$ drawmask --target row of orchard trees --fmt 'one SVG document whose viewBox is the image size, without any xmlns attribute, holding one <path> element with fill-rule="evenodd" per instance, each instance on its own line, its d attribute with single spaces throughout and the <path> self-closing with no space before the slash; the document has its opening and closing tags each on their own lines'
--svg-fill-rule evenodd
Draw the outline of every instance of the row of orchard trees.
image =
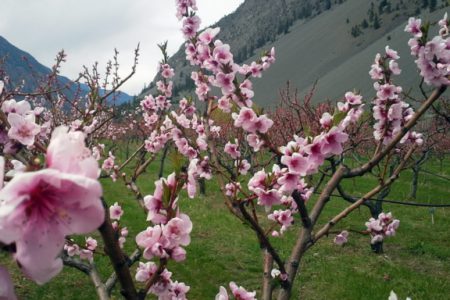
<svg viewBox="0 0 450 300">
<path fill-rule="evenodd" d="M 176 6 L 185 39 L 186 59 L 196 68 L 191 77 L 195 84 L 195 97 L 204 104 L 202 110 L 195 106 L 192 98 L 183 98 L 173 105 L 172 96 L 174 70 L 167 63 L 166 46 L 161 44 L 163 59 L 160 64 L 161 81 L 157 82 L 158 94 L 146 97 L 134 112 L 120 112 L 105 101 L 123 84 L 112 67 L 107 69 L 105 79 L 101 82 L 97 69 L 85 70 L 82 75 L 92 91 L 83 98 L 68 99 L 49 77 L 48 88 L 26 95 L 2 82 L 0 118 L 3 156 L 0 161 L 0 244 L 2 251 L 10 252 L 24 274 L 39 284 L 47 283 L 66 265 L 76 268 L 90 276 L 100 299 L 107 299 L 116 284 L 126 299 L 143 299 L 151 293 L 161 299 L 185 299 L 190 288 L 167 269 L 169 261 L 184 261 L 193 225 L 188 215 L 179 209 L 180 192 L 185 190 L 190 198 L 196 197 L 198 181 L 214 179 L 218 181 L 226 204 L 232 214 L 249 225 L 256 235 L 264 254 L 262 270 L 261 299 L 271 299 L 277 291 L 277 299 L 289 299 L 302 256 L 338 223 L 362 205 L 369 206 L 373 216 L 366 224 L 374 250 L 381 253 L 384 237 L 394 235 L 400 222 L 368 200 L 385 191 L 410 164 L 417 150 L 426 143 L 422 134 L 412 129 L 441 96 L 449 83 L 450 53 L 447 38 L 447 16 L 439 22 L 441 34 L 429 40 L 428 25 L 411 17 L 405 30 L 412 35 L 409 45 L 425 82 L 435 88 L 430 95 L 426 95 L 415 110 L 405 102 L 401 87 L 394 84 L 395 76 L 400 74 L 397 52 L 387 46 L 384 53 L 376 56 L 370 71 L 377 94 L 372 103 L 363 102 L 362 96 L 349 91 L 335 107 L 329 103 L 314 107 L 309 102 L 285 101 L 287 107 L 266 115 L 253 106 L 252 78 L 261 76 L 275 61 L 275 49 L 268 51 L 258 60 L 248 65 L 235 65 L 230 46 L 217 39 L 220 28 L 208 28 L 201 32 L 195 0 L 176 0 Z M 108 208 L 102 196 L 101 177 L 108 177 L 132 191 L 147 216 L 148 225 L 136 237 L 130 237 L 127 229 L 120 220 L 124 210 L 116 203 Z M 151 195 L 143 195 L 137 180 L 161 153 L 166 153 L 169 147 L 178 153 L 180 163 L 174 165 L 170 175 L 155 182 L 155 189 Z M 378 184 L 361 197 L 348 196 L 341 184 L 351 178 L 357 180 L 369 172 L 378 178 Z M 136 150 L 121 161 L 101 143 L 107 139 L 127 140 L 131 137 L 139 143 Z M 318 222 L 334 190 L 350 202 L 345 209 L 319 227 Z M 281 257 L 272 240 L 281 237 L 286 230 L 298 231 L 297 239 L 289 257 Z M 255 299 L 255 294 L 231 281 L 229 290 L 221 286 L 215 299 Z M 105 281 L 93 263 L 100 246 L 109 257 L 114 273 Z M 0 270 L 0 297 L 15 299 L 13 284 L 6 269 Z M 87 236 L 84 244 L 75 243 L 70 236 L 88 234 L 95 230 L 101 232 L 101 242 Z M 355 167 L 346 164 L 355 152 L 369 158 Z M 126 253 L 122 249 L 126 241 L 137 244 L 134 253 Z M 256 216 L 262 212 L 264 206 L 271 230 Z M 339 244 L 346 243 L 347 233 L 342 231 L 334 240 Z M 111 89 L 111 95 L 100 96 L 98 88 Z M 273 291 L 273 281 L 280 282 L 280 290 Z M 308 202 L 314 192 L 319 195 L 314 203 Z M 135 274 L 130 267 L 140 261 Z M 221 96 L 214 96 L 213 88 L 220 90 Z"/>
</svg>

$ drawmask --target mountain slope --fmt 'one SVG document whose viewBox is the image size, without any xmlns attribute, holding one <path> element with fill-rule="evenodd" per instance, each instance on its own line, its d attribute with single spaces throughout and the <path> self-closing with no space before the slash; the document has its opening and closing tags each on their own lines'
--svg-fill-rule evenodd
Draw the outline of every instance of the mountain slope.
<svg viewBox="0 0 450 300">
<path fill-rule="evenodd" d="M 13 87 L 20 85 L 23 85 L 23 92 L 33 92 L 39 85 L 39 79 L 45 79 L 51 72 L 51 70 L 37 61 L 33 56 L 9 43 L 4 37 L 0 36 L 0 57 L 2 60 L 0 67 L 0 75 L 3 80 L 5 75 L 9 76 L 9 81 Z M 61 86 L 70 86 L 70 90 L 75 91 L 78 85 L 67 78 L 63 76 L 58 76 L 58 80 Z M 116 105 L 130 101 L 132 97 L 125 93 L 121 92 L 116 99 Z M 82 84 L 80 87 L 83 92 L 87 93 L 89 89 L 86 85 Z M 70 91 L 65 92 L 70 93 Z"/>
<path fill-rule="evenodd" d="M 449 5 L 448 1 L 441 1 L 434 7 L 430 7 L 432 2 L 421 0 L 336 0 L 332 1 L 320 0 L 246 0 L 236 11 L 220 20 L 216 25 L 222 28 L 218 38 L 231 45 L 236 62 L 250 62 L 257 59 L 260 52 L 275 46 L 277 61 L 264 75 L 262 79 L 254 79 L 255 102 L 262 106 L 271 106 L 276 105 L 280 88 L 284 88 L 287 81 L 303 95 L 310 90 L 314 82 L 318 81 L 314 101 L 334 100 L 342 97 L 345 91 L 356 89 L 364 93 L 366 99 L 373 95 L 372 83 L 368 74 L 369 69 L 376 53 L 384 51 L 384 46 L 389 44 L 392 48 L 398 50 L 401 57 L 399 62 L 403 72 L 397 83 L 404 85 L 405 89 L 417 84 L 418 77 L 414 63 L 407 45 L 408 34 L 403 32 L 407 19 L 413 15 L 419 15 L 427 20 L 436 20 L 442 17 L 446 9 L 442 7 Z M 189 77 L 192 69 L 185 61 L 184 46 L 168 61 L 175 69 L 178 75 L 174 78 L 175 86 L 174 94 L 192 92 L 193 82 Z M 140 96 L 153 92 L 156 79 Z M 429 10 L 435 11 L 430 15 Z"/>
</svg>

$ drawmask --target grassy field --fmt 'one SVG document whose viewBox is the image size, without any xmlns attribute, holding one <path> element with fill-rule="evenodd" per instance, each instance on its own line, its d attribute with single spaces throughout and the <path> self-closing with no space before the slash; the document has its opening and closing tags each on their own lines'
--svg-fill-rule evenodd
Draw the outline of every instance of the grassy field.
<svg viewBox="0 0 450 300">
<path fill-rule="evenodd" d="M 376 255 L 371 253 L 368 236 L 351 233 L 348 244 L 343 247 L 333 245 L 333 235 L 323 239 L 307 253 L 301 265 L 302 272 L 295 284 L 293 299 L 387 299 L 390 291 L 394 289 L 403 300 L 407 295 L 415 299 L 449 299 L 450 281 L 450 208 L 436 208 L 433 225 L 429 208 L 422 208 L 384 204 L 384 211 L 390 211 L 402 222 L 396 236 L 385 241 L 385 255 Z M 257 290 L 261 281 L 261 259 L 260 250 L 253 232 L 228 212 L 213 181 L 207 184 L 207 195 L 190 200 L 182 194 L 180 203 L 182 210 L 190 216 L 194 225 L 191 244 L 187 247 L 188 257 L 184 263 L 170 263 L 169 270 L 173 271 L 173 279 L 185 282 L 190 286 L 189 299 L 214 299 L 220 285 L 227 286 L 230 281 L 234 281 L 250 290 Z M 19 299 L 95 299 L 95 291 L 88 277 L 76 270 L 66 267 L 63 272 L 47 285 L 39 286 L 25 278 L 3 252 L 0 256 L 0 264 L 11 267 Z M 130 235 L 125 248 L 129 254 L 135 249 L 135 242 L 131 237 L 146 228 L 145 215 L 139 208 L 132 195 L 119 184 L 114 184 L 109 180 L 104 180 L 104 194 L 109 203 L 118 202 L 126 209 L 121 223 L 129 228 Z M 427 203 L 450 203 L 450 181 L 422 173 L 417 198 Z M 364 223 L 370 215 L 366 208 L 361 208 L 337 226 L 336 230 L 346 229 L 365 230 Z M 411 174 L 405 171 L 393 188 L 389 199 L 405 199 L 409 193 Z M 298 228 L 298 222 L 281 239 L 274 241 L 283 258 L 287 258 Z M 356 195 L 369 190 L 376 183 L 368 178 L 346 182 L 347 189 Z M 346 202 L 334 197 L 327 207 L 320 221 L 324 222 L 343 208 Z M 139 180 L 145 194 L 150 193 L 153 188 L 157 165 Z M 107 278 L 112 273 L 107 257 L 96 256 L 96 263 L 103 277 Z M 446 160 L 441 175 L 450 177 L 450 161 Z M 425 169 L 440 173 L 437 162 L 426 164 Z M 113 298 L 121 299 L 116 290 Z M 313 205 L 313 198 L 307 206 Z"/>
</svg>

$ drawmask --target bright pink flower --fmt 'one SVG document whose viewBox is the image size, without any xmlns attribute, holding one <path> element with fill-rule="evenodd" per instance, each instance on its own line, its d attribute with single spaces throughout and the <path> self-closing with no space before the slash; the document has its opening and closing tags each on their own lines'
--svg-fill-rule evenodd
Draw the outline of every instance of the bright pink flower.
<svg viewBox="0 0 450 300">
<path fill-rule="evenodd" d="M 396 60 L 400 58 L 398 55 L 397 51 L 396 51 L 392 49 L 391 50 L 389 46 L 386 46 L 385 49 L 386 54 L 388 58 L 395 60 Z"/>
<path fill-rule="evenodd" d="M 380 85 L 377 89 L 377 96 L 380 100 L 384 100 L 391 99 L 395 98 L 397 92 L 397 88 L 395 85 L 387 84 L 383 84 L 385 85 Z"/>
<path fill-rule="evenodd" d="M 14 139 L 18 141 L 24 145 L 29 146 L 33 145 L 35 140 L 35 136 L 40 133 L 40 127 L 35 122 L 35 116 L 31 114 L 23 116 L 16 113 L 9 113 L 8 116 L 8 121 L 11 126 L 8 132 L 9 138 Z"/>
<path fill-rule="evenodd" d="M 227 196 L 233 197 L 238 192 L 241 187 L 241 184 L 238 182 L 232 182 L 227 184 L 226 184 L 225 188 L 226 192 L 225 192 Z"/>
<path fill-rule="evenodd" d="M 143 257 L 147 259 L 149 259 L 153 258 L 154 254 L 153 255 L 152 247 L 160 240 L 162 233 L 162 229 L 160 225 L 158 225 L 153 227 L 149 227 L 144 231 L 140 232 L 136 237 L 136 242 L 139 247 L 144 248 Z"/>
<path fill-rule="evenodd" d="M 153 262 L 149 262 L 145 263 L 139 262 L 139 265 L 137 269 L 135 277 L 136 281 L 141 282 L 145 282 L 150 279 L 157 270 L 158 269 L 157 265 Z"/>
<path fill-rule="evenodd" d="M 21 101 L 17 102 L 13 99 L 9 100 L 4 101 L 1 107 L 1 110 L 5 113 L 9 114 L 10 113 L 15 113 L 23 116 L 31 112 L 31 106 L 29 102 L 27 101 Z"/>
<path fill-rule="evenodd" d="M 233 159 L 235 159 L 239 158 L 241 154 L 238 147 L 238 144 L 233 144 L 229 142 L 228 141 L 224 148 L 225 153 L 229 154 Z"/>
<path fill-rule="evenodd" d="M 86 247 L 88 250 L 95 251 L 95 248 L 96 250 L 98 244 L 97 241 L 98 240 L 93 239 L 95 238 L 89 237 L 87 238 L 86 239 Z"/>
<path fill-rule="evenodd" d="M 84 144 L 85 135 L 81 132 L 68 132 L 68 127 L 60 126 L 53 131 L 51 141 L 47 149 L 46 162 L 47 167 L 58 170 L 62 172 L 70 173 L 88 177 L 93 179 L 97 179 L 99 174 L 98 162 L 93 158 L 89 149 Z"/>
<path fill-rule="evenodd" d="M 348 239 L 347 239 L 349 234 L 348 231 L 343 230 L 340 234 L 339 234 L 335 236 L 334 243 L 337 245 L 342 245 L 346 243 L 347 243 Z"/>
<path fill-rule="evenodd" d="M 232 73 L 225 74 L 221 72 L 220 72 L 216 75 L 216 79 L 214 83 L 217 87 L 221 88 L 224 95 L 228 95 L 232 93 L 234 90 L 234 85 L 233 81 L 235 77 L 236 76 Z"/>
<path fill-rule="evenodd" d="M 190 233 L 192 230 L 192 223 L 189 217 L 185 214 L 181 214 L 179 217 L 173 218 L 166 224 L 164 225 L 163 230 L 163 234 L 171 243 L 171 244 L 175 246 L 180 245 L 186 246 L 190 244 Z"/>
<path fill-rule="evenodd" d="M 244 300 L 256 300 L 256 292 L 249 292 L 244 288 L 242 286 L 238 287 L 235 282 L 230 282 L 230 288 L 232 292 L 235 299 Z"/>
<path fill-rule="evenodd" d="M 227 44 L 222 44 L 217 42 L 219 41 L 216 41 L 214 50 L 213 51 L 213 56 L 215 60 L 224 65 L 225 65 L 232 62 L 233 58 L 233 56 L 231 52 L 230 51 L 230 46 Z"/>
<path fill-rule="evenodd" d="M 229 298 L 227 290 L 222 286 L 220 286 L 219 293 L 215 296 L 215 300 L 229 300 Z"/>
<path fill-rule="evenodd" d="M 272 214 L 268 215 L 268 219 L 272 220 L 279 223 L 279 224 L 283 226 L 283 230 L 282 231 L 286 230 L 289 226 L 291 226 L 294 220 L 293 216 L 292 215 L 292 211 L 288 209 L 286 210 L 275 210 Z"/>
<path fill-rule="evenodd" d="M 282 204 L 281 203 L 281 196 L 282 196 L 278 190 L 274 189 L 267 190 L 259 189 L 259 188 L 255 190 L 255 192 L 258 197 L 258 204 L 263 206 L 270 207 L 274 205 Z"/>
<path fill-rule="evenodd" d="M 40 171 L 17 174 L 0 193 L 0 240 L 4 243 L 9 244 L 15 242 L 17 250 L 15 257 L 19 262 L 25 272 L 38 283 L 45 283 L 61 271 L 62 261 L 58 256 L 63 248 L 65 235 L 89 233 L 99 227 L 104 219 L 104 212 L 100 197 L 102 193 L 101 187 L 98 181 L 86 175 L 98 173 L 98 166 L 94 158 L 88 158 L 89 151 L 84 145 L 84 138 L 83 134 L 69 137 L 69 133 L 55 129 L 47 151 L 47 164 L 49 168 Z M 62 148 L 66 148 L 81 141 L 82 146 L 79 152 L 73 157 L 74 148 L 64 153 Z M 61 144 L 61 140 L 70 140 L 69 145 Z M 76 143 L 71 139 L 81 138 Z M 91 160 L 96 165 L 91 165 Z"/>
<path fill-rule="evenodd" d="M 161 76 L 165 78 L 165 79 L 169 79 L 173 77 L 174 76 L 174 72 L 173 68 L 169 67 L 171 66 L 167 64 L 163 64 L 162 66 L 161 64 Z"/>
<path fill-rule="evenodd" d="M 308 160 L 309 159 L 298 153 L 293 153 L 292 156 L 288 156 L 284 155 L 281 159 L 281 163 L 287 166 L 290 172 L 304 176 L 305 176 L 309 165 Z"/>
<path fill-rule="evenodd" d="M 238 166 L 238 170 L 239 174 L 244 175 L 246 175 L 248 171 L 251 167 L 251 166 L 248 162 L 248 161 L 244 159 L 237 166 L 237 161 L 236 164 L 237 168 Z"/>
<path fill-rule="evenodd" d="M 408 21 L 408 23 L 404 30 L 407 32 L 411 33 L 415 38 L 420 38 L 422 37 L 421 24 L 421 19 L 417 19 L 413 17 L 410 17 Z"/>
<path fill-rule="evenodd" d="M 250 108 L 244 107 L 240 109 L 239 115 L 234 114 L 233 117 L 235 121 L 234 122 L 234 126 L 237 127 L 243 127 L 245 131 L 245 128 L 249 128 L 256 119 L 257 117 L 256 113 Z"/>
<path fill-rule="evenodd" d="M 296 189 L 297 186 L 299 182 L 299 174 L 297 173 L 293 173 L 289 172 L 285 174 L 277 180 L 277 183 L 281 185 L 281 191 L 286 192 L 291 192 Z"/>
<path fill-rule="evenodd" d="M 352 105 L 358 105 L 362 104 L 362 96 L 360 95 L 356 95 L 352 92 L 347 92 L 345 95 L 346 102 Z"/>
<path fill-rule="evenodd" d="M 111 219 L 112 220 L 120 220 L 120 216 L 121 218 L 123 214 L 123 212 L 122 208 L 117 202 L 115 203 L 109 207 L 109 216 Z"/>
<path fill-rule="evenodd" d="M 171 258 L 177 262 L 180 262 L 185 260 L 186 258 L 186 251 L 184 248 L 180 247 L 175 247 L 171 252 Z"/>
<path fill-rule="evenodd" d="M 263 145 L 264 145 L 264 141 L 261 140 L 257 134 L 249 134 L 246 139 L 249 145 L 249 146 L 253 148 L 253 151 L 258 152 Z"/>
<path fill-rule="evenodd" d="M 331 127 L 333 121 L 333 117 L 327 112 L 325 112 L 322 116 L 320 120 L 320 125 L 321 123 L 322 128 L 326 128 L 326 129 Z"/>
<path fill-rule="evenodd" d="M 249 180 L 248 184 L 249 190 L 255 192 L 257 188 L 261 189 L 264 189 L 265 187 L 265 183 L 267 176 L 267 175 L 264 170 L 262 170 L 257 172 L 256 172 L 253 177 Z"/>
<path fill-rule="evenodd" d="M 161 297 L 160 299 L 165 299 L 170 300 L 174 299 L 179 300 L 186 300 L 186 294 L 190 291 L 190 287 L 186 285 L 182 282 L 174 281 L 176 282 L 171 282 L 170 286 L 169 286 L 167 294 L 164 296 L 168 297 L 166 298 Z"/>
<path fill-rule="evenodd" d="M 220 31 L 220 28 L 216 27 L 218 28 L 208 28 L 204 30 L 200 35 L 199 33 L 198 40 L 201 42 L 208 45 L 209 44 L 211 43 Z"/>
<path fill-rule="evenodd" d="M 71 257 L 80 254 L 80 249 L 78 245 L 76 244 L 65 244 L 63 249 L 67 251 L 67 255 Z"/>
<path fill-rule="evenodd" d="M 86 260 L 90 262 L 94 261 L 93 260 L 93 252 L 91 250 L 87 249 L 81 249 L 80 254 L 79 252 L 80 259 Z"/>
<path fill-rule="evenodd" d="M 248 127 L 243 125 L 243 129 L 249 132 L 255 133 L 256 132 L 265 133 L 272 127 L 273 123 L 274 122 L 265 115 L 261 115 L 254 120 L 254 122 L 250 123 Z"/>
<path fill-rule="evenodd" d="M 322 146 L 321 150 L 324 155 L 338 155 L 342 153 L 343 149 L 342 144 L 346 142 L 348 139 L 348 135 L 340 129 L 337 127 L 333 127 L 324 137 Z"/>
</svg>

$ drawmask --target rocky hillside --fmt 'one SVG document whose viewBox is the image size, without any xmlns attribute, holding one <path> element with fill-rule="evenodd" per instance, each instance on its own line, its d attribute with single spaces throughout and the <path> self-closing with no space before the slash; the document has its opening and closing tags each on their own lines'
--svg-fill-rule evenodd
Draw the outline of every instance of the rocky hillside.
<svg viewBox="0 0 450 300">
<path fill-rule="evenodd" d="M 9 43 L 5 38 L 0 36 L 0 78 L 4 80 L 7 75 L 10 83 L 13 87 L 20 85 L 22 85 L 25 92 L 32 92 L 40 85 L 40 80 L 44 80 L 51 72 L 51 70 L 37 61 L 33 56 Z M 70 86 L 70 90 L 77 91 L 77 85 L 64 76 L 58 76 L 58 81 L 61 86 Z M 131 101 L 131 96 L 125 93 L 121 93 L 116 100 L 116 104 L 125 103 Z M 81 85 L 81 90 L 87 92 L 89 87 Z M 70 91 L 66 91 L 66 93 L 71 93 Z"/>
<path fill-rule="evenodd" d="M 277 102 L 279 89 L 284 87 L 287 81 L 304 95 L 317 80 L 317 87 L 314 100 L 321 101 L 329 99 L 333 100 L 341 97 L 346 90 L 358 89 L 368 97 L 372 95 L 372 84 L 368 75 L 369 68 L 375 54 L 383 50 L 386 44 L 399 51 L 401 58 L 400 63 L 404 71 L 399 82 L 406 87 L 417 85 L 416 71 L 406 43 L 409 37 L 403 30 L 408 18 L 414 15 L 433 20 L 440 18 L 449 4 L 447 0 L 281 0 L 246 0 L 236 11 L 220 20 L 216 25 L 222 28 L 219 38 L 231 45 L 237 62 L 246 62 L 255 60 L 261 51 L 275 46 L 277 54 L 277 61 L 262 79 L 254 80 L 255 100 L 259 105 L 272 106 Z M 175 94 L 189 92 L 193 87 L 193 82 L 189 77 L 192 69 L 186 64 L 183 46 L 171 59 L 170 64 L 176 69 L 175 86 Z M 155 80 L 141 95 L 145 95 L 153 90 Z"/>
</svg>

